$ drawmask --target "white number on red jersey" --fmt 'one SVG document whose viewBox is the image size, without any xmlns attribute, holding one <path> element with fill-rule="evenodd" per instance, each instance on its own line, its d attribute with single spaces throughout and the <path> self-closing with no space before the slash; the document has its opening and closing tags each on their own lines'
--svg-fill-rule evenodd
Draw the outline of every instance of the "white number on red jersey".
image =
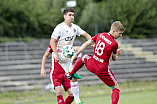
<svg viewBox="0 0 157 104">
<path fill-rule="evenodd" d="M 103 41 L 102 43 L 100 39 L 97 44 L 95 49 L 95 53 L 100 56 L 103 54 L 103 51 L 105 47 L 105 43 Z"/>
</svg>

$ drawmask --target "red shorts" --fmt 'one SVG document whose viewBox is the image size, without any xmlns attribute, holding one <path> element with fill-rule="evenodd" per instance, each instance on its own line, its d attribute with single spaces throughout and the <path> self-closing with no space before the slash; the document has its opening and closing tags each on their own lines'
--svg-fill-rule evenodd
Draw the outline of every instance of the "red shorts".
<svg viewBox="0 0 157 104">
<path fill-rule="evenodd" d="M 54 87 L 63 85 L 63 86 L 66 92 L 69 88 L 71 88 L 70 82 L 69 78 L 68 80 L 66 76 L 65 78 L 65 74 L 60 74 L 58 75 L 53 75 L 52 78 L 54 86 Z"/>
<path fill-rule="evenodd" d="M 54 87 L 63 85 L 63 86 L 66 92 L 69 88 L 71 88 L 70 81 L 66 76 L 65 78 L 65 72 L 62 66 L 57 62 L 55 62 L 53 55 L 52 53 L 51 67 L 50 72 L 50 79 L 51 81 L 54 85 Z"/>
<path fill-rule="evenodd" d="M 103 65 L 99 63 L 99 62 L 92 58 L 92 56 L 86 56 L 84 60 L 85 62 L 85 64 L 88 70 L 93 73 L 105 83 L 106 85 L 111 86 L 115 86 L 117 83 L 117 81 L 114 75 L 110 69 L 109 70 L 109 66 Z"/>
</svg>

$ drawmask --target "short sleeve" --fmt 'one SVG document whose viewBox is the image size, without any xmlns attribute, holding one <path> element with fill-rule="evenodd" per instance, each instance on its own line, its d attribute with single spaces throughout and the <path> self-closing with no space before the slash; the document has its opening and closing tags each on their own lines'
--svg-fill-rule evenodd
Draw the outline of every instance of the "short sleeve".
<svg viewBox="0 0 157 104">
<path fill-rule="evenodd" d="M 97 37 L 101 34 L 98 34 L 96 35 L 93 37 L 92 36 L 92 41 L 96 42 Z"/>
<path fill-rule="evenodd" d="M 85 33 L 85 31 L 78 26 L 76 24 L 77 28 L 77 36 L 79 36 Z"/>
<path fill-rule="evenodd" d="M 62 30 L 60 25 L 57 25 L 53 32 L 51 36 L 51 38 L 57 39 L 60 35 L 61 31 Z"/>
<path fill-rule="evenodd" d="M 116 54 L 117 52 L 118 47 L 118 43 L 116 42 L 113 46 L 113 54 Z"/>
<path fill-rule="evenodd" d="M 50 54 L 51 53 L 54 51 L 52 49 L 50 44 L 49 46 L 46 51 L 46 52 Z"/>
</svg>

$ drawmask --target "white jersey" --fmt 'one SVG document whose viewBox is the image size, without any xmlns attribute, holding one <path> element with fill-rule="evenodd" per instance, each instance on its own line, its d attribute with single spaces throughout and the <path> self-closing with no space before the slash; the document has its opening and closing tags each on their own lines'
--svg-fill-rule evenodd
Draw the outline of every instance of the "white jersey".
<svg viewBox="0 0 157 104">
<path fill-rule="evenodd" d="M 79 27 L 79 26 L 72 23 L 72 26 L 71 27 L 67 26 L 63 21 L 62 23 L 58 24 L 54 30 L 51 36 L 51 38 L 55 38 L 56 40 L 56 45 L 60 60 L 60 65 L 62 66 L 66 73 L 68 72 L 69 68 L 70 65 L 71 67 L 71 58 L 67 58 L 64 56 L 63 56 L 62 52 L 62 48 L 66 45 L 73 45 L 74 41 L 77 35 L 78 36 L 79 36 L 85 33 L 86 32 Z M 55 58 L 55 55 L 56 54 L 52 54 L 52 56 L 54 55 Z"/>
<path fill-rule="evenodd" d="M 75 41 L 76 36 L 79 36 L 85 33 L 86 32 L 79 27 L 79 26 L 72 23 L 72 26 L 71 27 L 67 26 L 63 21 L 62 23 L 58 24 L 54 30 L 51 36 L 51 38 L 55 38 L 56 40 L 56 45 L 57 49 L 61 49 L 64 47 L 62 46 L 69 45 L 73 45 L 74 39 Z"/>
</svg>

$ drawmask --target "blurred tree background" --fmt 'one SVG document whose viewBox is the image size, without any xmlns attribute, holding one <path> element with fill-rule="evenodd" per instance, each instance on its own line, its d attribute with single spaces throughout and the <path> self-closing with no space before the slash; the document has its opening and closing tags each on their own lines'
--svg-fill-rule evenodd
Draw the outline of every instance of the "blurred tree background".
<svg viewBox="0 0 157 104">
<path fill-rule="evenodd" d="M 121 21 L 125 28 L 124 37 L 139 38 L 148 38 L 157 37 L 157 1 L 155 0 L 100 0 L 76 0 L 77 6 L 73 8 L 76 10 L 75 15 L 75 19 L 74 23 L 78 24 L 79 26 L 93 36 L 94 35 L 99 32 L 105 32 L 109 31 L 111 23 L 117 20 Z M 13 37 L 11 38 L 23 37 L 46 38 L 50 38 L 52 32 L 56 25 L 64 20 L 61 8 L 67 8 L 66 3 L 67 0 L 0 0 L 0 37 Z"/>
</svg>

